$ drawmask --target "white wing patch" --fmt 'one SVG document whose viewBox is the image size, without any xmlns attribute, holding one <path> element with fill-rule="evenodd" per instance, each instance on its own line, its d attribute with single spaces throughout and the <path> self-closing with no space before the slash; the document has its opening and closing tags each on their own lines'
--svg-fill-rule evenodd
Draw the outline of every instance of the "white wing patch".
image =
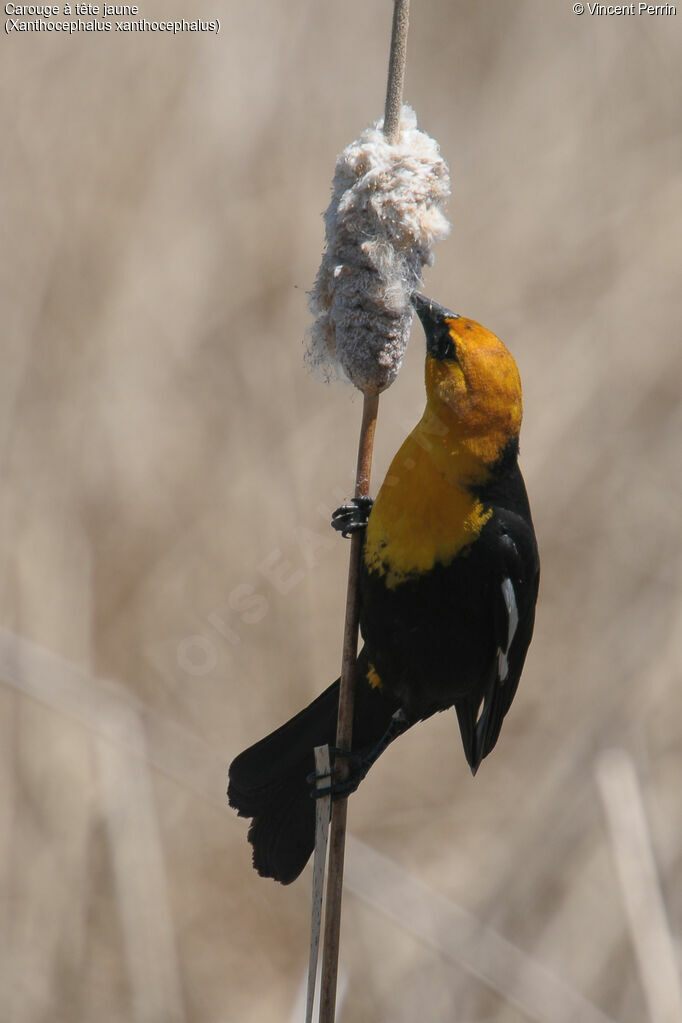
<svg viewBox="0 0 682 1023">
<path fill-rule="evenodd" d="M 508 675 L 508 655 L 518 624 L 518 612 L 514 589 L 511 581 L 508 577 L 503 580 L 501 585 L 501 589 L 507 612 L 508 618 L 508 630 L 506 648 L 503 650 L 498 647 L 498 676 L 501 682 L 505 681 Z"/>
</svg>

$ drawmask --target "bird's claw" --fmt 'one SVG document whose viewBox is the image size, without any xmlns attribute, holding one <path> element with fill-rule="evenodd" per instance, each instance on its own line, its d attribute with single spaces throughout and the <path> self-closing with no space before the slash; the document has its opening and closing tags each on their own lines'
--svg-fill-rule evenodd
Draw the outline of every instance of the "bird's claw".
<svg viewBox="0 0 682 1023">
<path fill-rule="evenodd" d="M 329 747 L 331 767 L 329 773 L 318 774 L 315 770 L 309 774 L 306 779 L 311 791 L 311 796 L 316 799 L 331 795 L 332 799 L 344 798 L 353 793 L 357 788 L 366 775 L 371 764 L 366 764 L 362 755 L 335 747 Z M 325 785 L 318 784 L 325 779 L 329 779 L 329 784 Z"/>
<path fill-rule="evenodd" d="M 350 502 L 343 504 L 332 513 L 331 527 L 340 532 L 344 538 L 348 538 L 354 533 L 366 528 L 373 503 L 373 499 L 367 495 L 362 495 L 353 498 Z"/>
</svg>

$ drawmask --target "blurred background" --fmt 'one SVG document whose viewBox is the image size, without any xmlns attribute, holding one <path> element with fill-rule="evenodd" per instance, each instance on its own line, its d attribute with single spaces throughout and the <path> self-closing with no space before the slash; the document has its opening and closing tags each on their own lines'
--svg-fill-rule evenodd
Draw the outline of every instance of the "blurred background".
<svg viewBox="0 0 682 1023">
<path fill-rule="evenodd" d="M 348 546 L 326 526 L 329 511 L 351 492 L 361 403 L 351 386 L 319 384 L 302 367 L 307 299 L 323 246 L 323 220 L 336 154 L 382 113 L 392 6 L 389 0 L 218 2 L 144 1 L 137 18 L 220 18 L 221 33 L 10 33 L 1 42 L 3 344 L 0 380 L 0 602 L 0 1020 L 12 1023 L 211 1023 L 303 1020 L 301 993 L 307 959 L 310 872 L 287 889 L 258 877 L 251 867 L 246 824 L 225 805 L 226 771 L 232 756 L 311 700 L 339 671 Z M 405 95 L 451 165 L 453 230 L 424 281 L 427 294 L 498 332 L 517 358 L 526 390 L 522 458 L 544 564 L 535 641 L 498 746 L 473 780 L 465 764 L 454 714 L 443 714 L 400 739 L 351 802 L 338 1021 L 581 1022 L 679 1021 L 682 906 L 682 737 L 680 543 L 682 405 L 679 279 L 682 190 L 679 123 L 682 15 L 575 16 L 570 0 L 413 1 Z M 372 491 L 423 407 L 423 337 L 416 327 L 402 374 L 381 400 Z"/>
</svg>

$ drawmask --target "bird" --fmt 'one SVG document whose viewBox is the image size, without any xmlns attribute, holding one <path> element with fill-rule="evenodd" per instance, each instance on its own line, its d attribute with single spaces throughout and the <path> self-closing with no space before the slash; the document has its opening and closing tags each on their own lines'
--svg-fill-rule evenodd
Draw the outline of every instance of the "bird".
<svg viewBox="0 0 682 1023">
<path fill-rule="evenodd" d="M 228 800 L 241 816 L 250 817 L 249 839 L 257 872 L 287 885 L 300 875 L 315 845 L 315 795 L 328 790 L 335 799 L 352 793 L 384 750 L 407 729 L 440 711 L 455 710 L 466 759 L 473 775 L 497 743 L 503 720 L 514 699 L 533 631 L 541 567 L 526 487 L 518 462 L 522 406 L 521 381 L 515 361 L 501 340 L 488 329 L 415 292 L 411 299 L 426 336 L 424 414 L 398 450 L 375 499 L 357 498 L 333 512 L 332 526 L 346 536 L 362 531 L 359 580 L 360 627 L 363 645 L 357 657 L 352 749 L 345 757 L 345 780 L 335 782 L 333 773 L 326 789 L 314 783 L 314 746 L 334 744 L 339 696 L 339 679 L 292 719 L 238 755 L 229 768 Z"/>
</svg>

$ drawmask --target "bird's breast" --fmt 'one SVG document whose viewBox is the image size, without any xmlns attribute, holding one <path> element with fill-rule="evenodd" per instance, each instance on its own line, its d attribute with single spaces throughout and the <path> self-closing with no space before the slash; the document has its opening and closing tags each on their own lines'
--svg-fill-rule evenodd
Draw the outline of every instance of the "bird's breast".
<svg viewBox="0 0 682 1023">
<path fill-rule="evenodd" d="M 437 564 L 447 564 L 476 539 L 492 514 L 472 493 L 437 468 L 426 446 L 418 435 L 411 434 L 397 453 L 372 508 L 365 537 L 364 558 L 366 570 L 382 577 L 388 589 L 394 589 L 410 578 L 429 572 Z"/>
</svg>

